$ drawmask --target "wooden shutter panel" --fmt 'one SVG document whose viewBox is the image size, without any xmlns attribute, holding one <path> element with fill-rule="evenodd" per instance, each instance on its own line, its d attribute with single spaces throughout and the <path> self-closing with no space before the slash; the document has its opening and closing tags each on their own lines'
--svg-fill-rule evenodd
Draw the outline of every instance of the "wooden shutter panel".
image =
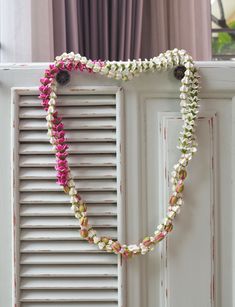
<svg viewBox="0 0 235 307">
<path fill-rule="evenodd" d="M 60 307 L 81 306 L 93 307 L 98 306 L 114 307 L 119 305 L 121 301 L 121 268 L 118 256 L 98 250 L 96 246 L 90 245 L 79 236 L 79 225 L 70 208 L 69 199 L 56 183 L 55 160 L 51 147 L 48 141 L 45 117 L 45 112 L 41 107 L 34 90 L 28 90 L 15 90 L 15 141 L 15 161 L 16 179 L 15 198 L 16 232 L 15 243 L 17 304 L 22 307 L 49 307 L 56 306 Z M 75 95 L 68 94 L 58 96 L 58 109 L 64 120 L 66 134 L 70 148 L 70 155 L 69 159 L 78 189 L 88 205 L 88 212 L 91 224 L 98 230 L 99 234 L 108 234 L 115 239 L 120 237 L 118 223 L 121 203 L 120 188 L 120 133 L 119 129 L 120 111 L 120 91 L 113 91 L 107 93 L 94 90 L 90 93 L 88 88 L 87 93 Z"/>
</svg>

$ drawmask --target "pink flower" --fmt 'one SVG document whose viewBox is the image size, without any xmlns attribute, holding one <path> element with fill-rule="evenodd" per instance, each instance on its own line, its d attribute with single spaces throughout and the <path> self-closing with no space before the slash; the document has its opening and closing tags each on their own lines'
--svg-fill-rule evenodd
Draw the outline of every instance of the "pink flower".
<svg viewBox="0 0 235 307">
<path fill-rule="evenodd" d="M 53 136 L 58 137 L 56 138 L 61 138 L 65 136 L 65 131 L 63 130 L 59 131 L 55 131 L 53 132 Z"/>
<path fill-rule="evenodd" d="M 165 235 L 165 234 L 161 232 L 161 233 L 155 236 L 154 238 L 156 242 L 159 242 L 164 239 Z"/>
<path fill-rule="evenodd" d="M 105 62 L 99 59 L 100 60 L 93 60 L 94 65 L 95 64 L 99 64 L 100 67 L 103 67 L 105 64 Z"/>
<path fill-rule="evenodd" d="M 49 65 L 51 74 L 55 74 L 58 73 L 59 69 L 54 65 L 56 64 L 51 64 Z"/>
<path fill-rule="evenodd" d="M 66 172 L 64 173 L 58 173 L 57 176 L 57 182 L 59 185 L 63 185 L 63 186 L 67 185 L 68 181 L 68 173 Z"/>
<path fill-rule="evenodd" d="M 63 172 L 58 172 L 57 175 L 57 179 L 63 180 L 67 180 L 68 175 L 67 177 L 68 173 L 67 171 Z"/>
<path fill-rule="evenodd" d="M 45 69 L 45 75 L 44 73 L 45 78 L 54 78 L 54 74 L 50 71 L 52 70 L 47 69 L 46 71 Z"/>
<path fill-rule="evenodd" d="M 68 182 L 68 179 L 58 179 L 56 183 L 62 186 L 66 186 Z"/>
<path fill-rule="evenodd" d="M 68 71 L 72 71 L 74 66 L 73 63 L 73 61 L 72 63 L 71 61 L 67 63 L 66 66 L 65 66 Z"/>
<path fill-rule="evenodd" d="M 62 119 L 61 117 L 57 117 L 57 114 L 55 118 L 55 115 L 54 118 L 52 122 L 54 122 L 52 123 L 56 125 L 60 124 L 60 123 Z"/>
<path fill-rule="evenodd" d="M 130 258 L 131 256 L 132 258 L 133 253 L 131 251 L 127 250 L 125 250 L 122 254 L 122 256 L 126 259 Z"/>
<path fill-rule="evenodd" d="M 60 152 L 64 152 L 68 149 L 68 145 L 67 144 L 61 145 L 63 144 L 60 144 L 56 145 L 56 150 Z"/>
<path fill-rule="evenodd" d="M 56 165 L 55 168 L 58 172 L 63 172 L 69 169 L 65 166 Z"/>
<path fill-rule="evenodd" d="M 55 131 L 63 131 L 64 127 L 64 124 L 62 123 L 59 124 L 54 126 L 53 129 Z"/>
<path fill-rule="evenodd" d="M 57 151 L 56 156 L 58 159 L 58 160 L 62 160 L 67 159 L 65 158 L 69 155 L 68 154 L 67 152 L 61 153 L 63 152 L 58 152 Z"/>
<path fill-rule="evenodd" d="M 78 64 L 78 68 L 81 72 L 87 67 L 85 65 L 80 62 Z"/>
<path fill-rule="evenodd" d="M 75 63 L 74 66 L 74 70 L 78 70 L 79 68 L 79 63 Z"/>
<path fill-rule="evenodd" d="M 53 113 L 53 117 L 56 118 L 57 118 L 58 114 L 58 111 L 56 111 Z"/>
<path fill-rule="evenodd" d="M 51 93 L 51 89 L 50 86 L 46 85 L 46 86 L 43 85 L 39 87 L 39 89 L 42 93 L 46 94 L 50 94 Z"/>
<path fill-rule="evenodd" d="M 63 61 L 59 61 L 56 65 L 58 69 L 63 70 L 65 69 L 65 65 Z"/>
<path fill-rule="evenodd" d="M 59 163 L 58 160 L 55 167 L 60 167 L 67 168 L 68 170 L 68 165 L 67 160 L 59 160 Z"/>
<path fill-rule="evenodd" d="M 37 97 L 44 100 L 45 99 L 49 99 L 49 95 L 42 93 Z"/>
<path fill-rule="evenodd" d="M 41 103 L 42 106 L 44 107 L 48 107 L 49 99 L 43 99 Z"/>
<path fill-rule="evenodd" d="M 53 119 L 52 122 L 54 124 L 54 128 L 55 127 L 61 123 L 62 119 L 61 118 L 57 118 L 57 117 Z M 56 129 L 52 129 L 55 131 L 56 133 Z"/>
<path fill-rule="evenodd" d="M 118 253 L 121 249 L 121 244 L 117 241 L 116 241 L 111 245 L 112 249 L 116 252 L 114 253 Z"/>
<path fill-rule="evenodd" d="M 82 199 L 80 195 L 80 194 L 77 193 L 76 198 L 77 196 L 78 200 L 81 200 Z"/>
<path fill-rule="evenodd" d="M 63 144 L 65 142 L 65 138 L 63 136 L 62 138 L 58 138 L 56 141 L 57 144 Z"/>
<path fill-rule="evenodd" d="M 41 78 L 40 81 L 44 86 L 49 84 L 50 82 L 51 84 L 52 79 L 50 78 Z"/>
<path fill-rule="evenodd" d="M 55 168 L 55 170 L 61 173 L 62 172 L 63 173 L 68 171 L 68 168 L 66 166 L 62 166 L 56 165 Z"/>
</svg>

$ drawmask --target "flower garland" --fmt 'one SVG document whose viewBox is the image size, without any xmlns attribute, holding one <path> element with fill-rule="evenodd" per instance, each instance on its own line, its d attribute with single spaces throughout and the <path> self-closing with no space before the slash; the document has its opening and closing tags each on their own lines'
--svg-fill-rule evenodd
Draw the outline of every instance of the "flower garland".
<svg viewBox="0 0 235 307">
<path fill-rule="evenodd" d="M 164 239 L 173 228 L 173 221 L 179 212 L 183 203 L 182 194 L 187 173 L 186 169 L 193 155 L 197 150 L 197 145 L 195 137 L 195 121 L 197 117 L 198 109 L 199 76 L 193 62 L 192 57 L 187 54 L 185 50 L 173 49 L 175 50 L 169 50 L 149 60 L 136 60 L 124 62 L 106 61 L 93 61 L 72 52 L 68 54 L 64 53 L 60 56 L 56 57 L 54 64 L 51 64 L 45 72 L 44 77 L 40 79 L 42 86 L 38 87 L 41 93 L 39 97 L 42 99 L 42 105 L 47 113 L 46 118 L 49 138 L 54 150 L 56 158 L 57 183 L 62 186 L 64 191 L 70 198 L 71 207 L 75 216 L 80 221 L 80 235 L 89 242 L 98 245 L 99 249 L 118 254 L 128 258 L 134 255 L 145 254 L 154 248 L 154 245 Z M 185 71 L 184 76 L 181 81 L 180 94 L 180 104 L 183 123 L 177 148 L 181 151 L 181 155 L 178 161 L 174 166 L 171 176 L 172 190 L 166 215 L 153 234 L 144 238 L 140 243 L 128 245 L 113 240 L 107 236 L 100 237 L 89 223 L 86 204 L 82 199 L 76 188 L 68 162 L 68 144 L 66 144 L 64 125 L 61 118 L 56 109 L 56 101 L 57 97 L 56 93 L 57 85 L 56 76 L 61 71 L 87 71 L 91 73 L 99 73 L 108 77 L 126 81 L 129 80 L 143 72 L 150 71 L 163 71 L 174 68 L 179 65 L 185 66 Z"/>
</svg>

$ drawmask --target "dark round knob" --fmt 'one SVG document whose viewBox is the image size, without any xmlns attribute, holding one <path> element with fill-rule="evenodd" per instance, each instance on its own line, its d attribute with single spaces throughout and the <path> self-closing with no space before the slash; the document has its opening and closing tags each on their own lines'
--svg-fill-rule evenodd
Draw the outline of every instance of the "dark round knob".
<svg viewBox="0 0 235 307">
<path fill-rule="evenodd" d="M 66 71 L 60 71 L 56 76 L 56 80 L 60 85 L 64 85 L 68 84 L 68 83 L 70 80 L 70 74 Z"/>
<path fill-rule="evenodd" d="M 186 70 L 185 66 L 179 65 L 181 66 L 177 66 L 174 70 L 174 75 L 177 80 L 181 80 L 184 76 L 184 74 Z"/>
</svg>

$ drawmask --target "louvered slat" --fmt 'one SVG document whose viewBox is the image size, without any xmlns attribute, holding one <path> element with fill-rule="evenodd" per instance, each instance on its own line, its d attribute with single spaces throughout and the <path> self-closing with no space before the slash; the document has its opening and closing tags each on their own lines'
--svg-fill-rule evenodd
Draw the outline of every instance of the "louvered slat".
<svg viewBox="0 0 235 307">
<path fill-rule="evenodd" d="M 100 155 L 88 155 L 80 154 L 78 155 L 74 154 L 69 156 L 69 158 L 70 166 L 75 167 L 79 167 L 77 166 L 84 167 L 105 167 L 116 166 L 116 158 L 115 154 L 105 154 L 101 153 Z M 55 160 L 53 155 L 51 152 L 51 155 L 21 155 L 20 158 L 20 162 L 19 162 L 21 167 L 39 167 L 39 168 L 51 166 L 52 167 L 56 166 L 55 165 Z"/>
<path fill-rule="evenodd" d="M 27 254 L 27 253 L 22 255 L 21 260 L 21 264 L 25 265 L 28 264 L 41 264 L 39 265 L 46 264 L 48 265 L 53 264 L 51 265 L 58 264 L 58 265 L 65 264 L 76 264 L 80 265 L 84 264 L 88 265 L 96 265 L 101 264 L 105 265 L 109 264 L 113 264 L 113 265 L 117 264 L 117 259 L 115 255 L 103 254 L 99 253 L 93 254 L 86 253 L 80 254 L 81 253 L 68 254 L 58 253 L 55 260 L 54 255 L 45 253 L 43 254 Z M 98 286 L 102 286 L 102 283 L 101 285 Z"/>
<path fill-rule="evenodd" d="M 115 131 L 105 130 L 94 130 L 90 131 L 82 130 L 81 131 L 77 130 L 78 131 L 70 131 L 66 133 L 66 138 L 68 142 L 74 142 L 78 143 L 83 142 L 115 142 L 116 138 Z M 45 133 L 45 131 L 31 131 L 30 135 L 27 131 L 22 131 L 19 136 L 19 140 L 22 142 L 43 142 L 48 143 L 48 137 Z"/>
<path fill-rule="evenodd" d="M 41 290 L 43 289 L 47 290 L 48 289 L 59 289 L 57 290 L 74 289 L 80 290 L 83 289 L 116 289 L 117 287 L 117 278 L 113 277 L 113 279 L 110 278 L 108 279 L 104 277 L 99 277 L 91 279 L 86 277 L 84 278 L 76 279 L 72 280 L 74 281 L 72 288 L 71 286 L 71 282 L 69 278 L 63 278 L 63 285 L 61 285 L 61 281 L 60 279 L 52 278 L 42 278 L 40 277 L 36 279 L 30 278 L 22 278 L 22 284 L 21 289 L 26 290 L 33 289 L 37 289 Z"/>
<path fill-rule="evenodd" d="M 115 142 L 97 142 L 90 141 L 90 142 L 80 143 L 82 142 L 76 143 L 69 144 L 70 146 L 68 152 L 73 154 L 78 152 L 82 154 L 93 154 L 112 153 L 116 153 L 116 146 Z M 54 154 L 51 145 L 47 143 L 41 143 L 33 142 L 35 143 L 30 143 L 26 142 L 28 143 L 22 143 L 20 147 L 19 153 L 22 155 L 35 155 Z"/>
<path fill-rule="evenodd" d="M 62 191 L 60 192 L 53 192 L 43 191 L 45 192 L 41 192 L 27 193 L 23 192 L 22 191 L 20 200 L 21 204 L 43 203 L 45 204 L 50 203 L 64 203 L 68 202 L 68 196 L 65 195 Z M 91 192 L 83 192 L 81 194 L 86 201 L 86 203 L 116 203 L 117 201 L 116 193 L 114 192 L 101 192 L 97 193 Z"/>
<path fill-rule="evenodd" d="M 23 205 L 21 205 L 21 211 L 20 215 L 23 216 L 32 216 L 30 215 L 38 216 L 36 215 L 45 216 L 73 216 L 73 212 L 69 210 L 68 209 L 69 204 L 65 203 L 67 204 L 50 204 L 42 206 L 41 204 Z M 89 211 L 88 216 L 92 216 L 93 215 L 98 216 L 103 215 L 107 216 L 108 215 L 115 215 L 117 214 L 117 210 L 116 205 L 104 204 L 90 204 L 89 207 Z"/>
<path fill-rule="evenodd" d="M 81 180 L 75 180 L 76 185 L 80 192 L 81 191 L 116 191 L 116 181 L 111 179 L 107 179 L 101 180 L 103 179 L 95 180 L 85 180 L 79 179 Z M 21 184 L 20 191 L 24 192 L 39 191 L 46 191 L 44 190 L 53 191 L 61 191 L 61 187 L 60 186 L 56 186 L 53 181 L 45 180 L 23 180 Z"/>
<path fill-rule="evenodd" d="M 69 307 L 73 306 L 96 307 L 118 307 L 118 263 L 116 255 L 106 253 L 89 244 L 80 237 L 78 222 L 74 217 L 69 204 L 69 199 L 56 183 L 55 160 L 51 146 L 48 142 L 45 114 L 36 95 L 19 96 L 19 132 L 18 136 L 19 172 L 19 202 L 20 252 L 19 267 L 20 283 L 19 287 L 20 295 L 20 307 Z M 117 174 L 116 95 L 73 95 L 58 96 L 58 108 L 65 126 L 67 142 L 70 146 L 69 162 L 76 182 L 76 186 L 87 203 L 90 220 L 101 236 L 107 234 L 112 238 L 117 239 Z"/>
<path fill-rule="evenodd" d="M 22 241 L 45 240 L 57 240 L 55 241 L 62 240 L 81 240 L 80 236 L 76 228 L 74 229 L 69 228 L 65 229 L 57 228 L 50 229 L 36 228 L 35 229 L 31 228 L 27 229 L 28 228 L 25 228 L 21 230 L 21 235 L 20 237 Z M 112 228 L 110 229 L 109 230 L 109 236 L 116 239 L 117 235 L 116 228 Z M 107 229 L 105 228 L 99 228 L 99 235 L 103 235 L 107 234 Z"/>
<path fill-rule="evenodd" d="M 72 167 L 73 174 L 75 179 L 104 179 L 108 178 L 112 179 L 116 179 L 116 172 L 115 168 L 93 167 L 83 169 L 82 167 Z M 56 175 L 56 170 L 55 172 L 54 168 L 49 169 L 41 168 L 34 168 L 30 167 L 32 168 L 21 168 L 20 174 L 20 178 L 21 180 L 34 179 L 41 179 L 54 180 Z"/>
<path fill-rule="evenodd" d="M 90 106 L 85 106 L 77 107 L 77 106 L 73 108 L 72 107 L 68 108 L 64 107 L 58 107 L 58 110 L 60 114 L 61 114 L 63 118 L 72 118 L 76 119 L 83 118 L 106 117 L 110 118 L 115 117 L 115 106 L 96 106 L 88 107 Z M 19 118 L 22 119 L 27 119 L 25 118 L 36 119 L 45 118 L 45 112 L 42 108 L 28 107 L 23 107 L 20 109 Z"/>
<path fill-rule="evenodd" d="M 111 118 L 107 117 L 108 118 L 80 118 L 79 121 L 70 121 L 70 119 L 64 119 L 63 121 L 67 131 L 72 130 L 97 130 L 95 129 L 104 130 L 115 130 L 116 127 L 115 122 L 115 118 Z M 33 119 L 27 118 L 29 119 L 21 119 L 19 123 L 19 124 L 21 131 L 28 130 L 33 130 L 35 131 L 42 130 L 46 131 L 47 129 L 46 123 L 44 119 Z"/>
<path fill-rule="evenodd" d="M 54 303 L 52 302 L 48 302 L 48 300 L 45 306 L 45 303 L 33 302 L 34 303 L 28 302 L 23 302 L 21 305 L 21 307 L 62 307 L 103 307 L 117 307 L 117 303 L 115 302 L 104 302 L 106 301 L 100 302 L 83 302 L 85 301 L 79 302 L 70 302 L 68 305 L 68 302 L 62 302 L 62 301 Z"/>
</svg>

